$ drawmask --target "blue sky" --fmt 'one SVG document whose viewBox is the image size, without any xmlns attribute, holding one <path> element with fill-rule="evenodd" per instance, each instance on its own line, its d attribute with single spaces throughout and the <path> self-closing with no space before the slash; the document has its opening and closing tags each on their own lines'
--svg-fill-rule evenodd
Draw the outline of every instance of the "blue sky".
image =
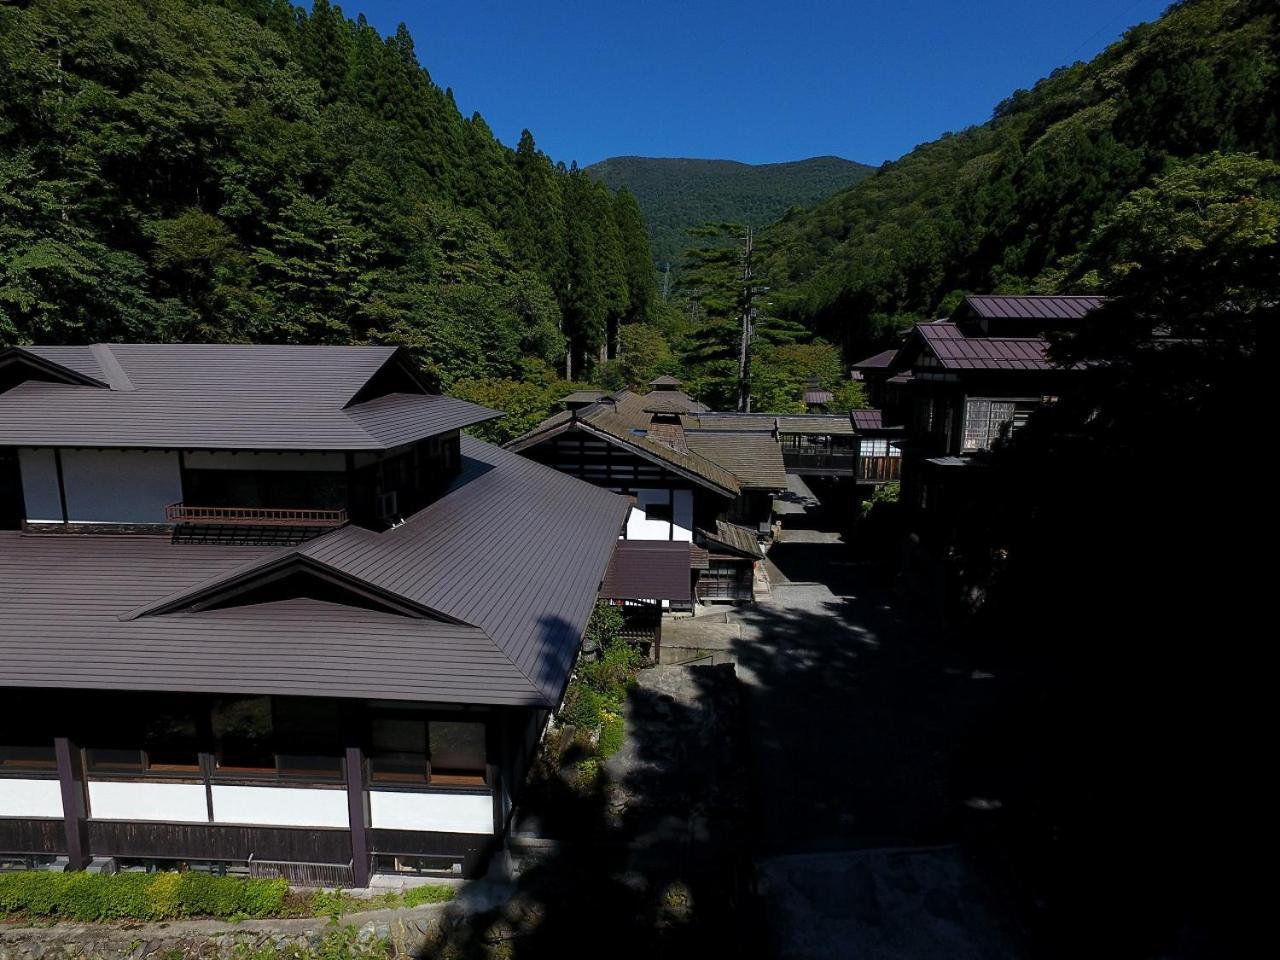
<svg viewBox="0 0 1280 960">
<path fill-rule="evenodd" d="M 790 0 L 584 2 L 485 0 L 359 0 L 342 5 L 348 17 L 362 12 L 384 34 L 406 21 L 422 61 L 439 85 L 451 87 L 463 112 L 479 111 L 502 141 L 513 146 L 525 126 L 552 158 L 583 165 L 614 155 L 682 156 L 771 162 L 831 154 L 875 164 L 898 157 L 920 143 L 989 118 L 993 106 L 1018 87 L 1028 87 L 1056 66 L 1091 57 L 1134 24 L 1159 16 L 1170 0 L 851 0 L 845 3 Z"/>
</svg>

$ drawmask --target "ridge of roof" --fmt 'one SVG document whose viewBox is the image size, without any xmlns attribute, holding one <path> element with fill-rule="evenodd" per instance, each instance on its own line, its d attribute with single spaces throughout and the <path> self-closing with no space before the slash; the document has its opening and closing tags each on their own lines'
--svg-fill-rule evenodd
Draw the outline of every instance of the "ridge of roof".
<svg viewBox="0 0 1280 960">
<path fill-rule="evenodd" d="M 66 372 L 59 383 L 25 379 L 0 395 L 0 445 L 283 450 L 382 450 L 499 417 L 502 413 L 438 393 L 414 392 L 425 387 L 404 360 L 403 349 L 384 346 L 305 346 L 224 344 L 97 344 L 87 347 L 56 346 L 20 348 L 22 361 Z M 360 396 L 373 384 L 375 395 Z"/>
</svg>

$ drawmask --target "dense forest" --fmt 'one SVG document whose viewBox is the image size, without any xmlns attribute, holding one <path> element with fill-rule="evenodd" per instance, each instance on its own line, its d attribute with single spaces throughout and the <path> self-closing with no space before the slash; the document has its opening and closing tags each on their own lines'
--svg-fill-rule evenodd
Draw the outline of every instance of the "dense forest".
<svg viewBox="0 0 1280 960">
<path fill-rule="evenodd" d="M 962 292 L 1062 292 L 1092 289 L 1093 276 L 1071 274 L 1064 263 L 1126 196 L 1166 170 L 1171 161 L 1214 152 L 1253 152 L 1265 158 L 1280 157 L 1280 37 L 1274 0 L 1183 0 L 1154 22 L 1137 26 L 1091 62 L 1061 68 L 1029 90 L 1019 90 L 996 107 L 991 121 L 920 147 L 847 190 L 807 210 L 789 212 L 767 235 L 763 272 L 772 283 L 778 312 L 842 344 L 849 360 L 882 346 L 893 331 L 914 320 L 943 313 Z"/>
<path fill-rule="evenodd" d="M 764 226 L 776 220 L 792 207 L 809 207 L 868 176 L 872 167 L 831 156 L 782 163 L 748 164 L 735 161 L 624 156 L 610 158 L 583 168 L 615 191 L 624 186 L 635 196 L 647 220 L 655 262 L 678 271 L 684 251 L 691 245 L 688 231 L 708 223 L 729 222 Z"/>
<path fill-rule="evenodd" d="M 478 113 L 466 119 L 418 61 L 404 27 L 388 38 L 322 0 L 305 9 L 281 0 L 36 0 L 0 8 L 0 343 L 97 340 L 236 340 L 260 342 L 391 342 L 407 344 L 443 385 L 507 377 L 548 386 L 564 370 L 567 351 L 576 373 L 619 324 L 649 319 L 657 299 L 643 215 L 627 190 L 613 194 L 585 173 L 550 161 L 526 132 L 514 150 L 499 144 Z"/>
</svg>

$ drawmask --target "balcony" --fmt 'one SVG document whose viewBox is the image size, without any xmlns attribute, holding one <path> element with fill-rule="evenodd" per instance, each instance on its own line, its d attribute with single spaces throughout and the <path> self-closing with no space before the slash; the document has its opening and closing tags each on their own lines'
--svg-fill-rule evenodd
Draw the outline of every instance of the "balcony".
<svg viewBox="0 0 1280 960">
<path fill-rule="evenodd" d="M 812 451 L 784 447 L 783 456 L 786 471 L 794 473 L 843 474 L 853 473 L 855 458 L 853 452 L 831 452 L 818 450 Z"/>
<path fill-rule="evenodd" d="M 343 509 L 277 508 L 219 507 L 194 506 L 179 502 L 165 506 L 165 517 L 167 522 L 176 524 L 275 526 L 329 528 L 343 526 L 348 522 L 347 510 Z"/>
<path fill-rule="evenodd" d="M 856 474 L 856 481 L 870 483 L 897 482 L 900 480 L 902 458 L 887 456 L 865 456 L 860 458 Z"/>
</svg>

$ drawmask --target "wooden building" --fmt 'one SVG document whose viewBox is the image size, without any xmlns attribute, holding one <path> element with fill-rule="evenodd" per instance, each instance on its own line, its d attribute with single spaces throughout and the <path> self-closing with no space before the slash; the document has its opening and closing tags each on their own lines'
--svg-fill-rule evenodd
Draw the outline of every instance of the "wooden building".
<svg viewBox="0 0 1280 960">
<path fill-rule="evenodd" d="M 1038 407 L 1056 397 L 1075 373 L 1049 362 L 1047 332 L 1070 328 L 1101 303 L 1100 298 L 1083 296 L 967 296 L 948 319 L 917 324 L 890 357 L 888 350 L 854 365 L 887 412 L 905 425 L 902 471 L 903 501 L 915 516 L 919 531 L 945 540 L 949 519 L 964 508 L 968 484 L 980 481 L 986 452 L 1018 430 Z"/>
<path fill-rule="evenodd" d="M 687 549 L 640 553 L 647 564 L 681 565 L 688 586 L 682 599 L 671 596 L 649 598 L 671 609 L 689 608 L 693 596 L 710 598 L 715 591 L 694 591 L 692 586 L 707 572 L 707 533 L 724 521 L 745 529 L 753 539 L 768 537 L 773 495 L 787 487 L 782 453 L 775 440 L 765 435 L 727 436 L 694 428 L 707 408 L 682 392 L 675 377 L 659 377 L 645 394 L 622 390 L 583 405 L 576 395 L 567 399 L 567 408 L 509 444 L 508 448 L 549 466 L 632 499 L 632 506 L 623 535 L 627 541 L 664 541 L 687 544 Z M 756 558 L 735 553 L 723 556 L 721 566 L 745 567 L 746 574 L 734 577 L 734 582 L 751 584 L 750 567 Z M 732 599 L 744 599 L 742 591 L 736 588 Z M 671 582 L 652 577 L 648 582 Z"/>
<path fill-rule="evenodd" d="M 329 886 L 363 886 L 373 871 L 475 875 L 503 834 L 548 713 L 560 703 L 591 609 L 631 507 L 619 496 L 458 432 L 497 413 L 427 391 L 402 351 L 376 347 L 99 345 L 15 348 L 0 356 L 0 636 L 0 860 L 10 865 L 83 867 L 98 859 L 129 869 L 168 865 L 279 876 Z"/>
</svg>

